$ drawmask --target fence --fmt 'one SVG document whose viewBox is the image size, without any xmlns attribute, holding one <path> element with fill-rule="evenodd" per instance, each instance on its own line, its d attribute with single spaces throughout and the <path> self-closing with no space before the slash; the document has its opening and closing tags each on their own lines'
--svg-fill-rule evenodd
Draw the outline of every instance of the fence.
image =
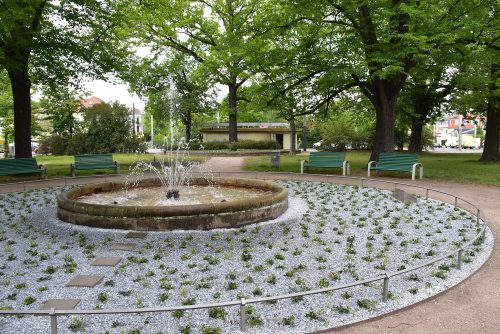
<svg viewBox="0 0 500 334">
<path fill-rule="evenodd" d="M 394 186 L 394 190 L 400 187 L 408 187 L 425 191 L 425 199 L 429 198 L 432 192 L 449 197 L 450 203 L 457 207 L 461 207 L 460 204 L 468 204 L 475 211 L 467 210 L 476 217 L 476 224 L 482 224 L 481 228 L 474 238 L 458 249 L 447 253 L 437 258 L 413 267 L 394 272 L 390 272 L 371 278 L 342 285 L 307 291 L 266 297 L 247 299 L 243 298 L 239 300 L 227 302 L 181 306 L 159 307 L 135 309 L 91 310 L 58 310 L 53 308 L 49 310 L 0 310 L 0 315 L 6 316 L 25 315 L 50 316 L 50 334 L 57 334 L 57 320 L 59 316 L 80 315 L 97 315 L 159 313 L 186 310 L 208 309 L 218 307 L 239 307 L 240 323 L 240 331 L 246 331 L 247 325 L 245 306 L 249 304 L 254 304 L 315 295 L 348 288 L 383 280 L 383 287 L 381 293 L 382 302 L 387 302 L 390 280 L 391 278 L 426 267 L 450 257 L 456 257 L 457 269 L 461 270 L 463 252 L 478 240 L 484 240 L 487 227 L 484 215 L 478 206 L 458 196 L 442 191 L 417 185 L 379 179 L 357 178 L 359 177 L 316 174 L 311 174 L 244 172 L 236 171 L 234 172 L 213 172 L 212 175 L 220 177 L 234 175 L 256 178 L 277 180 L 275 179 L 320 181 L 330 183 L 334 180 L 346 180 L 358 182 L 362 188 L 368 183 L 381 183 Z M 27 189 L 26 184 L 39 184 L 48 183 L 53 186 L 59 182 L 63 185 L 68 185 L 68 180 L 72 184 L 94 177 L 103 178 L 106 182 L 108 177 L 115 177 L 116 175 L 109 174 L 101 176 L 84 176 L 68 178 L 66 177 L 57 179 L 29 181 L 22 182 L 24 191 Z M 9 183 L 0 185 L 0 187 L 11 186 L 18 186 L 22 183 Z"/>
</svg>

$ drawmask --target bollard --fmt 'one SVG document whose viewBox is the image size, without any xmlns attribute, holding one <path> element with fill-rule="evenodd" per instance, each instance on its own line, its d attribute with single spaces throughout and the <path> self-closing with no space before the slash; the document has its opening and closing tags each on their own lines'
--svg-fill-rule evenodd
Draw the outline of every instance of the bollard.
<svg viewBox="0 0 500 334">
<path fill-rule="evenodd" d="M 245 298 L 241 298 L 240 309 L 240 330 L 243 332 L 245 332 L 247 328 L 246 319 L 245 307 L 246 303 Z"/>
<path fill-rule="evenodd" d="M 51 333 L 52 334 L 57 334 L 57 317 L 55 313 L 55 309 L 53 306 L 50 310 L 49 315 L 50 315 Z"/>
<path fill-rule="evenodd" d="M 365 179 L 361 178 L 361 187 L 364 187 L 364 180 Z"/>
<path fill-rule="evenodd" d="M 385 278 L 384 276 L 383 286 L 383 290 L 382 297 L 383 302 L 387 302 L 388 296 L 389 279 L 389 275 L 387 273 Z"/>
<path fill-rule="evenodd" d="M 456 209 L 458 202 L 458 197 L 455 196 L 455 202 L 454 205 Z"/>
<path fill-rule="evenodd" d="M 478 208 L 477 212 L 477 216 L 476 223 L 479 224 L 480 218 L 480 209 Z"/>
<path fill-rule="evenodd" d="M 429 189 L 426 189 L 426 201 L 429 197 Z"/>
<path fill-rule="evenodd" d="M 463 251 L 461 248 L 458 252 L 457 259 L 457 269 L 460 270 L 462 266 L 462 259 Z"/>
</svg>

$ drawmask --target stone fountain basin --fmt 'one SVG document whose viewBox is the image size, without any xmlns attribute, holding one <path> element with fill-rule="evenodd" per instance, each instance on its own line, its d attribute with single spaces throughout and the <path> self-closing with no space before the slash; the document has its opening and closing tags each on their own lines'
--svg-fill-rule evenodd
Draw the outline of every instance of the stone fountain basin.
<svg viewBox="0 0 500 334">
<path fill-rule="evenodd" d="M 238 187 L 262 190 L 268 192 L 262 196 L 218 203 L 159 206 L 122 206 L 118 204 L 107 205 L 79 202 L 79 197 L 100 192 L 109 192 L 122 190 L 126 182 L 109 182 L 85 185 L 60 193 L 57 199 L 57 217 L 63 221 L 74 224 L 103 228 L 156 231 L 177 230 L 207 230 L 219 228 L 233 228 L 277 218 L 288 209 L 288 191 L 283 187 L 270 181 L 229 178 L 211 179 L 211 184 L 223 187 Z M 159 187 L 161 182 L 157 179 L 146 179 L 139 183 L 139 187 Z M 191 184 L 201 186 L 208 186 L 208 180 L 201 178 L 191 179 Z"/>
</svg>

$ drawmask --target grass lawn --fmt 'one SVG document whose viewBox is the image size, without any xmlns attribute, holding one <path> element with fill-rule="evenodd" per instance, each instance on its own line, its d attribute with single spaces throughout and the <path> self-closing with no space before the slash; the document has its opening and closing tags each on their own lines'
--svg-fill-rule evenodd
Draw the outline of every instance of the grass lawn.
<svg viewBox="0 0 500 334">
<path fill-rule="evenodd" d="M 424 178 L 470 183 L 476 183 L 500 186 L 500 164 L 496 163 L 485 163 L 477 162 L 481 154 L 429 153 L 426 152 L 421 154 L 420 162 L 424 165 Z M 370 155 L 370 151 L 348 151 L 346 156 L 351 166 L 351 176 L 366 176 L 367 165 Z M 255 171 L 278 171 L 278 169 L 270 167 L 270 157 L 259 156 L 245 158 L 245 169 Z M 307 160 L 307 156 L 299 156 L 281 155 L 281 165 L 279 171 L 292 172 L 300 172 L 300 160 Z M 308 170 L 311 173 L 343 174 L 340 168 L 331 168 L 323 169 L 317 168 Z M 409 173 L 389 172 L 380 172 L 379 176 L 384 176 L 408 179 L 412 179 Z"/>
<path fill-rule="evenodd" d="M 48 177 L 56 177 L 71 176 L 70 169 L 70 164 L 74 162 L 73 156 L 45 156 L 41 155 L 36 157 L 37 163 L 44 165 L 48 168 Z M 130 165 L 135 162 L 139 161 L 152 162 L 154 158 L 157 160 L 162 157 L 165 158 L 165 155 L 157 154 L 135 154 L 113 153 L 113 159 L 119 162 L 121 173 L 128 173 L 130 170 Z M 35 179 L 39 179 L 40 177 L 36 175 L 30 176 L 25 176 L 21 175 L 19 176 L 8 176 L 0 177 L 0 182 L 14 182 Z M 104 169 L 102 170 L 91 170 L 77 171 L 77 175 L 108 174 L 115 172 L 111 169 Z M 188 159 L 198 161 L 204 161 L 206 157 L 190 155 Z"/>
</svg>

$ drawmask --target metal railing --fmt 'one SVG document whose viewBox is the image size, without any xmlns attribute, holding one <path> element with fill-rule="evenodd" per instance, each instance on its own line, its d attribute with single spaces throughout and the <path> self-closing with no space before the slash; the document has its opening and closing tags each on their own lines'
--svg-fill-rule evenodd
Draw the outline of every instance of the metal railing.
<svg viewBox="0 0 500 334">
<path fill-rule="evenodd" d="M 255 304 L 314 295 L 345 289 L 378 281 L 383 281 L 381 296 L 382 302 L 387 302 L 388 298 L 390 279 L 397 276 L 426 267 L 451 257 L 456 257 L 456 266 L 459 271 L 462 267 L 464 250 L 468 248 L 480 239 L 484 240 L 486 231 L 488 227 L 483 213 L 478 206 L 463 198 L 443 191 L 418 185 L 380 179 L 318 174 L 306 174 L 271 172 L 257 172 L 231 171 L 229 172 L 212 172 L 213 176 L 223 177 L 236 174 L 254 178 L 278 180 L 276 179 L 299 181 L 297 180 L 318 181 L 330 183 L 335 179 L 359 181 L 362 188 L 371 182 L 393 185 L 395 189 L 399 187 L 407 187 L 420 189 L 425 191 L 425 198 L 429 199 L 431 192 L 451 197 L 451 203 L 456 207 L 461 207 L 476 217 L 476 223 L 479 227 L 482 221 L 481 228 L 475 237 L 457 249 L 449 252 L 431 260 L 409 268 L 393 272 L 387 272 L 381 275 L 363 280 L 336 286 L 312 290 L 266 297 L 236 300 L 227 302 L 180 306 L 158 307 L 135 309 L 85 310 L 60 310 L 53 308 L 49 310 L 0 310 L 0 315 L 8 316 L 27 315 L 46 316 L 50 317 L 50 334 L 57 334 L 58 317 L 73 315 L 100 315 L 157 313 L 215 308 L 220 307 L 234 307 L 239 306 L 239 323 L 241 331 L 247 331 L 247 315 L 244 307 L 249 304 Z M 77 181 L 94 177 L 102 177 L 106 180 L 110 177 L 117 177 L 116 173 L 96 176 L 84 176 L 68 178 L 49 179 L 49 181 L 62 180 L 68 185 L 67 180 Z M 44 180 L 24 181 L 23 189 L 27 189 L 25 183 L 36 183 L 48 182 Z M 460 201 L 471 206 L 475 213 L 460 206 Z M 0 188 L 5 185 L 17 185 L 21 183 L 0 184 Z"/>
</svg>

